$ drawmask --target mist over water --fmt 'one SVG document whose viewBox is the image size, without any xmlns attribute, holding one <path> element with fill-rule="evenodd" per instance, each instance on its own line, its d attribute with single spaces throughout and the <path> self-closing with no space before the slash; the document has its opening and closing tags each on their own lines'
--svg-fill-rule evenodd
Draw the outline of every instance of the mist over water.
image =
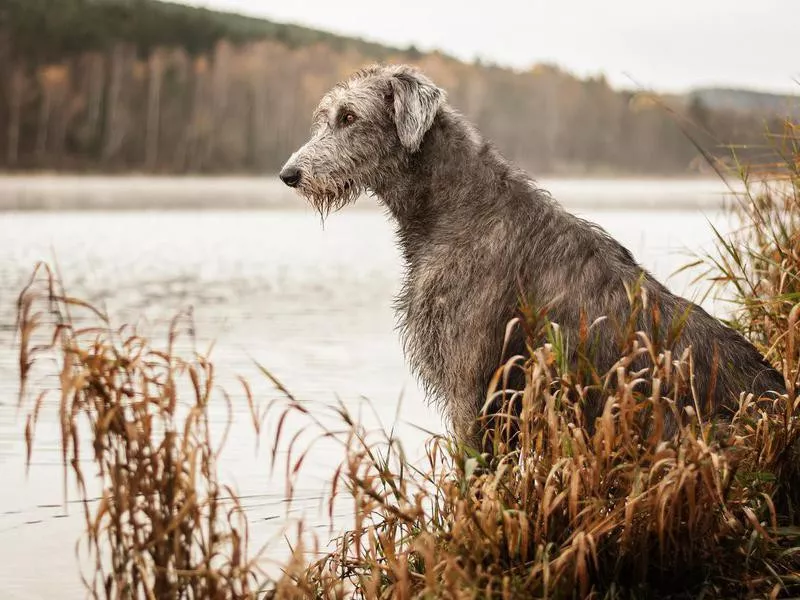
<svg viewBox="0 0 800 600">
<path fill-rule="evenodd" d="M 299 199 L 257 179 L 191 180 L 178 187 L 169 180 L 140 178 L 40 180 L 0 179 L 0 206 L 38 208 L 57 206 L 76 208 L 81 189 L 92 199 L 94 210 L 0 211 L 0 477 L 0 598 L 83 598 L 74 552 L 82 520 L 80 505 L 63 506 L 59 442 L 52 406 L 44 411 L 29 480 L 24 475 L 23 415 L 16 409 L 18 366 L 14 334 L 15 300 L 37 261 L 57 262 L 68 293 L 104 306 L 116 324 L 130 321 L 161 344 L 172 316 L 191 307 L 196 329 L 195 347 L 202 352 L 212 343 L 218 381 L 233 394 L 233 430 L 220 469 L 223 480 L 234 482 L 245 499 L 255 549 L 280 531 L 285 522 L 283 472 L 270 479 L 268 466 L 269 426 L 257 454 L 246 406 L 235 376 L 247 376 L 259 398 L 266 401 L 278 395 L 258 372 L 254 360 L 266 366 L 299 398 L 331 403 L 340 400 L 371 423 L 379 419 L 389 428 L 399 413 L 401 434 L 409 454 L 420 455 L 425 435 L 411 424 L 433 431 L 444 431 L 439 415 L 427 406 L 403 359 L 391 304 L 403 273 L 391 223 L 371 199 L 361 199 L 355 208 L 332 215 L 325 223 Z M 573 211 L 600 224 L 632 251 L 639 261 L 674 291 L 694 298 L 704 290 L 690 286 L 691 274 L 668 276 L 714 240 L 709 222 L 726 232 L 732 227 L 720 209 L 721 184 L 705 180 L 677 181 L 563 180 L 543 183 Z M 323 445 L 311 456 L 299 490 L 294 517 L 305 511 L 312 523 L 323 522 L 318 500 L 342 455 L 338 448 Z M 149 210 L 117 210 L 116 196 Z M 228 417 L 222 406 L 213 413 L 222 423 Z"/>
<path fill-rule="evenodd" d="M 304 202 L 295 191 L 286 186 L 276 177 L 223 176 L 219 177 L 185 176 L 180 177 L 122 176 L 70 176 L 58 175 L 20 176 L 0 174 L 0 210 L 152 210 L 304 208 Z M 538 185 L 548 190 L 570 209 L 605 209 L 662 210 L 713 209 L 720 207 L 728 188 L 717 178 L 658 179 L 650 178 L 584 178 L 562 179 L 545 178 L 537 180 Z M 356 209 L 378 210 L 377 202 L 369 198 L 361 198 L 355 205 Z"/>
</svg>

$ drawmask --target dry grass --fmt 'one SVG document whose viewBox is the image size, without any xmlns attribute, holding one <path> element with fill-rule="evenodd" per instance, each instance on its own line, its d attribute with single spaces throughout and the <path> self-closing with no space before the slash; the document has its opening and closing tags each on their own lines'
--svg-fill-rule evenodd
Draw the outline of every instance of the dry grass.
<svg viewBox="0 0 800 600">
<path fill-rule="evenodd" d="M 350 495 L 355 503 L 358 525 L 336 541 L 336 549 L 306 570 L 288 572 L 279 597 L 342 597 L 343 580 L 349 593 L 368 598 L 666 597 L 690 592 L 722 597 L 800 591 L 793 573 L 800 565 L 794 550 L 799 533 L 775 509 L 773 498 L 780 487 L 775 476 L 785 460 L 784 450 L 800 433 L 795 422 L 755 415 L 751 399 L 743 399 L 740 412 L 724 432 L 694 416 L 673 439 L 661 440 L 661 429 L 679 388 L 688 384 L 688 357 L 674 357 L 655 348 L 641 334 L 613 372 L 613 392 L 593 434 L 588 433 L 582 406 L 582 388 L 574 374 L 561 368 L 558 348 L 551 344 L 534 350 L 533 359 L 525 365 L 529 381 L 524 394 L 513 399 L 522 406 L 517 422 L 519 449 L 491 459 L 452 446 L 446 439 L 433 439 L 428 447 L 426 469 L 413 469 L 394 440 L 386 438 L 382 446 L 357 428 L 352 431 L 346 459 L 332 490 Z M 657 366 L 648 373 L 633 373 L 625 365 L 640 352 L 651 353 Z M 636 390 L 642 378 L 652 378 L 657 391 L 645 398 Z M 503 426 L 495 433 L 501 448 L 508 440 Z"/>
<path fill-rule="evenodd" d="M 214 394 L 214 367 L 199 355 L 185 361 L 174 348 L 186 325 L 179 317 L 172 322 L 167 348 L 159 351 L 129 328 L 112 329 L 105 316 L 85 303 L 65 295 L 49 268 L 40 266 L 19 298 L 20 367 L 21 377 L 20 402 L 31 401 L 25 433 L 29 463 L 41 411 L 53 406 L 46 391 L 29 394 L 28 381 L 33 369 L 52 366 L 58 379 L 57 406 L 65 480 L 70 474 L 77 485 L 84 509 L 87 543 L 96 570 L 84 581 L 94 598 L 142 598 L 163 600 L 185 598 L 218 600 L 255 597 L 261 579 L 253 557 L 248 556 L 248 528 L 234 491 L 218 483 L 215 464 L 225 436 L 213 443 L 207 408 Z M 88 484 L 80 456 L 90 451 L 93 467 Z M 81 329 L 87 310 L 94 325 Z M 92 493 L 99 483 L 101 494 L 95 503 Z"/>
<path fill-rule="evenodd" d="M 495 456 L 481 455 L 442 437 L 430 437 L 424 462 L 411 461 L 391 433 L 367 431 L 341 407 L 336 409 L 342 427 L 334 432 L 289 394 L 277 424 L 298 413 L 320 437 L 339 439 L 345 449 L 343 462 L 332 476 L 331 501 L 348 498 L 354 505 L 355 526 L 333 541 L 328 553 L 311 565 L 300 542 L 279 581 L 265 582 L 246 553 L 247 530 L 231 490 L 221 490 L 214 473 L 215 452 L 209 438 L 207 410 L 213 370 L 201 357 L 186 363 L 175 358 L 172 345 L 158 353 L 134 335 L 102 329 L 78 331 L 67 314 L 76 303 L 57 292 L 50 277 L 43 292 L 32 286 L 21 296 L 22 380 L 40 350 L 33 347 L 31 332 L 43 325 L 41 314 L 58 315 L 50 348 L 59 354 L 64 463 L 79 481 L 77 419 L 88 421 L 104 494 L 100 504 L 86 509 L 88 534 L 98 560 L 93 587 L 96 596 L 111 598 L 251 598 L 260 582 L 274 598 L 673 598 L 788 597 L 800 595 L 800 551 L 797 405 L 800 224 L 797 130 L 789 124 L 778 149 L 786 149 L 779 183 L 752 184 L 736 206 L 745 226 L 731 239 L 721 237 L 706 276 L 725 297 L 738 302 L 732 321 L 784 371 L 791 394 L 767 406 L 743 395 L 732 423 L 720 427 L 691 412 L 674 438 L 661 439 L 665 420 L 675 416 L 675 397 L 692 382 L 692 355 L 673 356 L 670 340 L 650 340 L 631 326 L 621 332 L 624 349 L 617 364 L 608 373 L 596 374 L 588 363 L 570 369 L 557 327 L 531 311 L 523 324 L 536 334 L 544 328 L 550 342 L 499 370 L 492 391 L 507 409 L 493 421 Z M 608 391 L 605 406 L 595 428 L 588 428 L 584 408 L 588 387 L 600 385 Z M 501 388 L 507 369 L 524 369 L 527 384 L 523 394 L 504 395 Z M 176 379 L 188 376 L 194 397 L 185 416 L 178 417 Z M 289 453 L 286 471 L 290 479 L 301 475 L 305 449 Z M 630 295 L 634 311 L 648 310 L 646 299 L 633 289 Z M 34 400 L 28 432 L 29 447 L 42 399 Z M 647 354 L 653 367 L 633 372 L 634 358 Z M 297 438 L 279 427 L 274 447 Z M 39 301 L 47 301 L 47 310 L 35 311 Z"/>
<path fill-rule="evenodd" d="M 784 132 L 767 136 L 773 160 L 760 164 L 745 165 L 736 163 L 736 176 L 745 183 L 744 192 L 732 195 L 732 211 L 742 225 L 728 240 L 717 232 L 716 254 L 708 255 L 703 262 L 708 268 L 700 273 L 698 281 L 708 281 L 710 289 L 733 303 L 731 323 L 757 344 L 772 362 L 783 367 L 792 392 L 797 386 L 797 361 L 793 335 L 797 318 L 796 306 L 800 298 L 800 125 L 786 122 Z"/>
</svg>

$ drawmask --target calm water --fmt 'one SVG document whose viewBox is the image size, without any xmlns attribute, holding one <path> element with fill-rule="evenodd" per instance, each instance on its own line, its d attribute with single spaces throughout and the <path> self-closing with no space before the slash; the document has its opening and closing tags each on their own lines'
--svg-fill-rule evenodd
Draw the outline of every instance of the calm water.
<svg viewBox="0 0 800 600">
<path fill-rule="evenodd" d="M 410 455 L 421 455 L 424 436 L 413 425 L 441 432 L 440 417 L 425 405 L 420 391 L 406 369 L 394 326 L 391 304 L 401 273 L 392 228 L 383 213 L 362 200 L 360 208 L 334 215 L 324 224 L 298 200 L 296 204 L 273 203 L 269 209 L 151 211 L 82 211 L 0 212 L 0 478 L 0 599 L 84 597 L 77 573 L 75 543 L 81 527 L 79 506 L 63 506 L 59 447 L 52 410 L 45 412 L 29 478 L 24 477 L 23 417 L 16 410 L 17 355 L 13 343 L 14 301 L 38 260 L 57 260 L 69 293 L 103 304 L 116 321 L 138 322 L 143 331 L 162 336 L 166 322 L 178 311 L 193 307 L 200 347 L 215 339 L 213 354 L 221 380 L 234 394 L 234 430 L 220 468 L 224 478 L 236 485 L 246 501 L 255 547 L 280 533 L 286 523 L 281 472 L 270 479 L 267 452 L 256 453 L 245 406 L 233 382 L 236 375 L 248 376 L 262 401 L 276 396 L 254 367 L 254 360 L 266 365 L 299 397 L 330 404 L 340 400 L 372 422 L 378 418 L 389 427 L 399 413 L 401 434 Z M 578 213 L 597 222 L 631 249 L 640 262 L 664 280 L 687 260 L 687 253 L 707 247 L 712 240 L 709 221 L 726 231 L 728 222 L 718 210 L 720 189 L 716 182 L 653 182 L 550 182 L 549 187 Z M 342 454 L 331 445 L 320 446 L 309 461 L 291 517 L 306 515 L 312 523 L 322 522 L 317 502 Z M 51 205 L 68 205 L 52 180 L 29 183 L 40 199 L 52 195 Z M 0 179 L 0 206 L 9 204 L 25 187 L 23 180 L 13 179 L 13 186 Z M 667 279 L 673 290 L 693 296 L 687 275 Z M 244 186 L 254 194 L 255 183 L 230 181 L 231 187 Z M 272 557 L 282 555 L 280 539 L 271 548 Z M 112 183 L 104 179 L 107 193 L 115 192 Z M 665 210 L 670 198 L 679 209 Z M 369 398 L 375 417 L 362 399 Z M 214 414 L 224 421 L 224 410 Z"/>
</svg>

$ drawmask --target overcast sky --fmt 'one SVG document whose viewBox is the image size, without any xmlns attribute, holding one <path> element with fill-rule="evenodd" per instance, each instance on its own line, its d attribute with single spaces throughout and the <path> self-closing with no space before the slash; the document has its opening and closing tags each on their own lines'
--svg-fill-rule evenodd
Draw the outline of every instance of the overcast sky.
<svg viewBox="0 0 800 600">
<path fill-rule="evenodd" d="M 581 76 L 603 72 L 616 86 L 650 87 L 663 91 L 684 91 L 691 87 L 717 85 L 800 93 L 800 32 L 800 0 L 493 0 L 487 1 L 454 0 L 184 0 L 188 3 L 305 25 L 403 47 L 413 44 L 422 49 L 439 49 L 467 60 L 479 57 L 506 65 L 524 68 L 538 62 L 553 62 Z"/>
</svg>

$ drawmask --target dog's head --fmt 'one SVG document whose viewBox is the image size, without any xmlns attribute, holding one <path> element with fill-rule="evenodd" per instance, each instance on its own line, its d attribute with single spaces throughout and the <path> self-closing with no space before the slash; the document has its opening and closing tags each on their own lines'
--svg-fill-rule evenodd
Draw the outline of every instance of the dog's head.
<svg viewBox="0 0 800 600">
<path fill-rule="evenodd" d="M 314 113 L 310 140 L 292 155 L 281 170 L 280 177 L 285 184 L 298 189 L 323 215 L 354 200 L 365 191 L 373 191 L 410 155 L 418 151 L 445 98 L 444 92 L 416 69 L 403 65 L 393 66 L 372 66 L 358 72 L 349 79 L 338 84 L 323 97 Z"/>
</svg>

